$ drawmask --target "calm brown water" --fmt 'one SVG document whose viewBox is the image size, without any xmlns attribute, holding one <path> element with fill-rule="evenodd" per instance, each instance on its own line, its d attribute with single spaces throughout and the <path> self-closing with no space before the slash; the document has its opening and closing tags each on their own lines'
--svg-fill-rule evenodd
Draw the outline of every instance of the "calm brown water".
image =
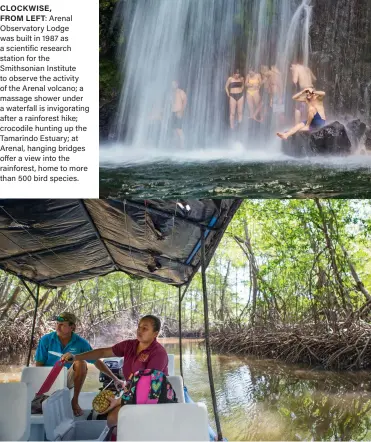
<svg viewBox="0 0 371 442">
<path fill-rule="evenodd" d="M 224 437 L 231 440 L 371 440 L 371 389 L 369 372 L 347 373 L 326 372 L 264 360 L 256 360 L 215 354 L 212 361 L 219 413 Z M 206 403 L 209 412 L 211 425 L 215 428 L 212 412 L 212 406 L 207 374 L 206 355 L 202 346 L 193 341 L 184 341 L 183 364 L 185 384 L 193 400 Z M 18 361 L 9 359 L 0 363 L 0 382 L 19 381 L 22 367 Z M 83 391 L 91 391 L 99 387 L 98 372 L 93 365 L 89 365 L 89 372 Z M 176 373 L 179 374 L 179 347 L 175 340 L 167 340 L 164 344 L 169 353 L 175 353 Z"/>
</svg>

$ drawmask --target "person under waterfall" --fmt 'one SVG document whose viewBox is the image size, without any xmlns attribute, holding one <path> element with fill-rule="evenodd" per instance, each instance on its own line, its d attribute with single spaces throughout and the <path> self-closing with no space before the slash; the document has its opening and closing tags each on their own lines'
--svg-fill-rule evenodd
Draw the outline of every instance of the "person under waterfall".
<svg viewBox="0 0 371 442">
<path fill-rule="evenodd" d="M 305 102 L 307 106 L 307 120 L 296 125 L 287 132 L 277 132 L 277 136 L 283 139 L 287 139 L 288 138 L 299 131 L 309 131 L 321 128 L 326 122 L 326 118 L 325 114 L 323 101 L 325 96 L 325 92 L 321 91 L 317 91 L 313 88 L 306 88 L 293 96 L 292 98 L 297 101 Z"/>
<path fill-rule="evenodd" d="M 309 67 L 303 65 L 303 61 L 301 59 L 297 59 L 291 66 L 292 80 L 296 88 L 296 91 L 314 87 L 314 83 L 317 79 Z M 295 123 L 298 124 L 303 120 L 306 109 L 304 102 L 297 101 L 295 108 Z"/>
<path fill-rule="evenodd" d="M 173 96 L 172 103 L 172 117 L 171 121 L 172 127 L 175 133 L 178 138 L 181 149 L 184 147 L 184 134 L 182 126 L 183 124 L 183 119 L 184 113 L 187 103 L 187 96 L 184 90 L 180 89 L 178 83 L 175 79 L 172 83 Z"/>
<path fill-rule="evenodd" d="M 283 118 L 284 107 L 283 94 L 283 86 L 282 75 L 277 66 L 272 64 L 269 74 L 269 84 L 270 102 L 270 106 L 272 110 L 273 115 L 275 115 L 275 123 L 277 124 L 281 122 Z"/>
<path fill-rule="evenodd" d="M 261 92 L 260 103 L 255 112 L 253 118 L 258 122 L 263 122 L 268 112 L 269 102 L 270 101 L 269 94 L 269 83 L 270 71 L 267 65 L 261 65 L 260 72 L 261 77 L 262 81 L 261 86 Z"/>
<path fill-rule="evenodd" d="M 230 128 L 233 130 L 235 126 L 235 122 L 236 108 L 237 110 L 238 120 L 238 124 L 242 123 L 243 114 L 244 98 L 244 78 L 240 74 L 240 70 L 236 69 L 230 78 L 229 77 L 225 85 L 225 90 L 227 95 L 229 99 L 229 104 Z"/>
<path fill-rule="evenodd" d="M 249 118 L 260 122 L 262 118 L 258 119 L 257 117 L 261 109 L 260 105 L 261 103 L 260 88 L 262 84 L 262 77 L 260 73 L 256 72 L 252 69 L 249 69 L 249 72 L 246 78 L 245 84 L 246 88 L 246 97 L 248 105 L 249 111 Z"/>
</svg>

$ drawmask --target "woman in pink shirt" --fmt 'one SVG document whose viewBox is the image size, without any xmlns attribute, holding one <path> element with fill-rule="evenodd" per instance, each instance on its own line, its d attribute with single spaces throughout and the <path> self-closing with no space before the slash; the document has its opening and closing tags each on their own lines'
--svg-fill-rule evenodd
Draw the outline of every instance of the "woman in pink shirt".
<svg viewBox="0 0 371 442">
<path fill-rule="evenodd" d="M 168 356 L 165 349 L 157 340 L 161 325 L 160 319 L 152 315 L 147 315 L 142 317 L 138 325 L 137 332 L 137 339 L 127 340 L 119 342 L 112 347 L 101 348 L 76 355 L 69 353 L 63 354 L 61 359 L 66 361 L 93 360 L 117 356 L 118 357 L 124 357 L 124 362 L 123 371 L 125 379 L 128 381 L 132 374 L 139 370 L 150 369 L 155 369 L 161 371 L 168 376 Z M 121 403 L 121 399 L 113 399 L 109 408 L 110 412 L 107 421 L 108 425 L 112 426 L 117 424 L 117 417 Z M 114 380 L 116 387 L 122 387 L 123 382 L 119 379 L 109 370 L 111 378 Z"/>
</svg>

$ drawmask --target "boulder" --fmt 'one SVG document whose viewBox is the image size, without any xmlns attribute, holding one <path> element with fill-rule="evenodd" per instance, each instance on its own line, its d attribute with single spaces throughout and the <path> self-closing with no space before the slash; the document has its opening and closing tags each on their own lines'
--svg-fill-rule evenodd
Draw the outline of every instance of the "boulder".
<svg viewBox="0 0 371 442">
<path fill-rule="evenodd" d="M 351 144 L 345 128 L 338 120 L 315 131 L 309 132 L 298 132 L 286 140 L 282 140 L 282 149 L 285 154 L 290 156 L 299 157 L 322 155 L 347 155 L 351 153 Z"/>
</svg>

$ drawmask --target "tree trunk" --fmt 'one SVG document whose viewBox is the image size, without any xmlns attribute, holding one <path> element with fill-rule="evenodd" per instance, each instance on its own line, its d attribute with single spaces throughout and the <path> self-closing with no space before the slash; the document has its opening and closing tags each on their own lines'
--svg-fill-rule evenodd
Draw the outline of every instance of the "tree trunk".
<svg viewBox="0 0 371 442">
<path fill-rule="evenodd" d="M 319 200 L 315 199 L 316 204 L 320 215 L 322 226 L 322 230 L 324 234 L 327 248 L 330 254 L 331 264 L 335 278 L 338 284 L 337 285 L 341 298 L 343 308 L 346 312 L 349 306 L 347 305 L 345 289 L 343 281 L 340 273 L 338 267 L 336 257 L 336 252 L 329 234 L 327 223 L 325 216 L 323 212 L 323 208 Z"/>
<path fill-rule="evenodd" d="M 354 280 L 355 280 L 357 290 L 361 292 L 365 297 L 367 302 L 371 300 L 371 296 L 360 279 L 353 264 L 350 259 L 348 254 L 344 247 L 341 244 L 341 248 L 344 254 L 344 256 L 347 261 L 352 275 Z"/>
<path fill-rule="evenodd" d="M 134 294 L 133 281 L 130 280 L 129 283 L 129 289 L 131 305 L 131 315 L 132 319 L 135 319 L 137 316 L 137 310 L 135 306 L 135 298 Z"/>
<path fill-rule="evenodd" d="M 16 300 L 19 293 L 21 289 L 20 286 L 17 286 L 13 291 L 13 292 L 10 298 L 7 303 L 7 304 L 0 317 L 0 320 L 4 319 L 7 315 L 7 313 Z"/>
<path fill-rule="evenodd" d="M 9 279 L 9 275 L 7 274 L 2 282 L 0 286 L 0 307 L 6 304 L 7 294 L 11 284 L 11 280 Z"/>
<path fill-rule="evenodd" d="M 228 279 L 230 268 L 231 261 L 229 259 L 227 265 L 227 270 L 224 279 L 221 289 L 221 298 L 219 319 L 223 322 L 224 322 L 225 318 L 224 314 L 225 310 L 225 299 L 226 291 L 228 283 Z"/>
</svg>

